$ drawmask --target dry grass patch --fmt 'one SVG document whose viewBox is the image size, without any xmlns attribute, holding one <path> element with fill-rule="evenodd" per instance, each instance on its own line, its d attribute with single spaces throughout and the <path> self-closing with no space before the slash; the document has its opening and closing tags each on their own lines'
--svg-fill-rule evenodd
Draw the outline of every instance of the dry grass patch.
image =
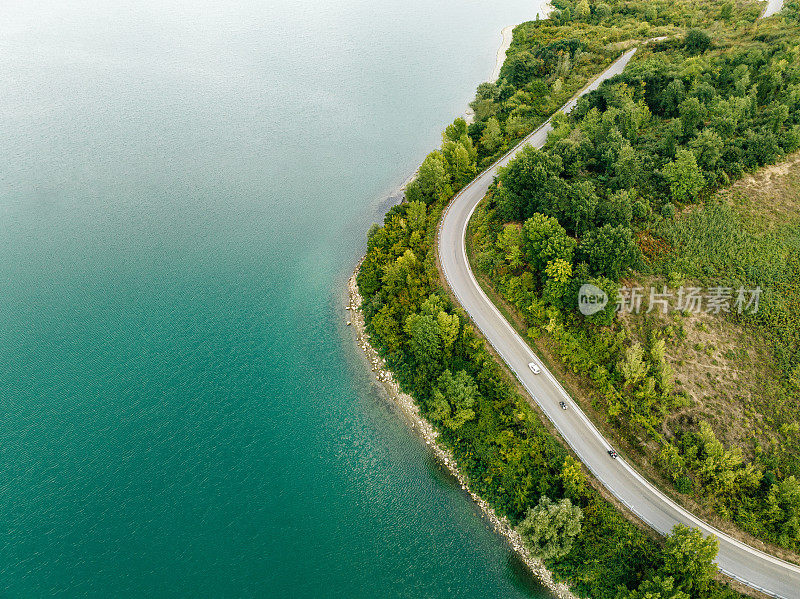
<svg viewBox="0 0 800 599">
<path fill-rule="evenodd" d="M 764 232 L 773 230 L 800 220 L 800 151 L 788 157 L 784 162 L 761 169 L 758 173 L 747 176 L 736 183 L 730 188 L 718 194 L 720 198 L 736 209 L 749 229 L 755 232 Z"/>
<path fill-rule="evenodd" d="M 751 459 L 759 449 L 774 441 L 773 436 L 768 433 L 770 427 L 763 413 L 763 406 L 780 388 L 771 350 L 767 342 L 747 327 L 725 316 L 702 313 L 685 313 L 675 312 L 666 315 L 654 312 L 650 314 L 626 315 L 623 321 L 632 339 L 644 344 L 653 331 L 667 339 L 666 358 L 675 375 L 675 391 L 684 394 L 688 399 L 685 406 L 669 414 L 662 424 L 661 431 L 668 439 L 683 430 L 695 430 L 701 421 L 707 421 L 724 444 L 730 447 L 740 447 L 746 459 Z"/>
</svg>

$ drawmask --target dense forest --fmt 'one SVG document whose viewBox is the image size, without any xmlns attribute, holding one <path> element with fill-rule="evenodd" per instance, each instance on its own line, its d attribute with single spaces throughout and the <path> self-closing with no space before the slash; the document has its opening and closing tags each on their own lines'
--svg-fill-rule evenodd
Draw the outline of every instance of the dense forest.
<svg viewBox="0 0 800 599">
<path fill-rule="evenodd" d="M 752 534 L 795 551 L 800 540 L 800 493 L 791 456 L 764 450 L 751 462 L 718 440 L 708 422 L 688 422 L 680 434 L 664 434 L 663 421 L 689 402 L 665 356 L 674 336 L 666 327 L 652 327 L 640 342 L 615 313 L 613 300 L 606 309 L 586 317 L 577 310 L 579 287 L 590 282 L 615 298 L 623 282 L 642 275 L 675 283 L 697 278 L 734 287 L 759 284 L 766 291 L 757 315 L 725 315 L 772 333 L 775 356 L 786 375 L 784 405 L 789 402 L 800 361 L 797 318 L 779 298 L 798 289 L 781 284 L 797 273 L 797 259 L 785 261 L 784 270 L 760 270 L 755 256 L 745 269 L 734 259 L 741 246 L 726 246 L 728 261 L 706 261 L 689 247 L 716 249 L 717 238 L 691 243 L 700 233 L 724 236 L 735 224 L 723 209 L 712 210 L 714 191 L 800 147 L 800 31 L 797 5 L 789 6 L 782 16 L 756 21 L 762 6 L 754 2 L 558 2 L 551 18 L 519 25 L 498 82 L 480 85 L 474 104 L 475 123 L 458 119 L 444 131 L 442 147 L 427 156 L 403 203 L 389 210 L 383 225 L 373 227 L 358 278 L 368 330 L 373 344 L 453 453 L 474 490 L 517 526 L 531 550 L 580 595 L 595 597 L 721 597 L 737 595 L 714 578 L 715 542 L 681 527 L 661 540 L 631 523 L 593 488 L 581 467 L 539 419 L 442 287 L 435 261 L 436 231 L 441 212 L 454 193 L 551 113 L 630 45 L 641 47 L 625 73 L 583 98 L 570 116 L 558 115 L 544 150 L 526 149 L 501 174 L 472 222 L 471 239 L 474 266 L 521 315 L 532 338 L 547 336 L 568 368 L 590 383 L 592 403 L 621 435 L 657 456 L 660 472 L 685 493 L 709 494 L 715 513 L 733 519 Z M 691 212 L 691 206 L 706 204 L 710 208 Z"/>
<path fill-rule="evenodd" d="M 473 226 L 474 264 L 501 294 L 524 315 L 533 335 L 544 329 L 569 369 L 591 380 L 593 407 L 679 492 L 700 502 L 721 518 L 733 521 L 748 533 L 792 551 L 800 550 L 800 457 L 797 451 L 800 367 L 800 322 L 797 311 L 797 234 L 784 233 L 781 239 L 747 236 L 733 211 L 715 203 L 714 191 L 800 147 L 800 44 L 796 6 L 789 6 L 782 17 L 716 30 L 714 36 L 698 28 L 644 47 L 625 73 L 583 99 L 570 117 L 559 116 L 543 151 L 528 149 L 502 173 Z M 676 371 L 664 358 L 669 345 L 681 342 L 681 313 L 670 323 L 633 332 L 616 313 L 613 300 L 603 311 L 586 317 L 578 312 L 578 289 L 589 282 L 617 298 L 623 281 L 622 292 L 645 279 L 657 289 L 682 287 L 724 289 L 731 295 L 726 313 L 737 300 L 736 290 L 762 289 L 758 313 L 731 311 L 722 316 L 755 328 L 768 338 L 782 386 L 748 407 L 765 415 L 764 423 L 774 429 L 771 442 L 726 448 L 705 418 L 687 418 L 664 425 L 671 415 L 685 412 L 695 401 L 676 383 Z M 694 204 L 707 206 L 694 212 Z"/>
<path fill-rule="evenodd" d="M 435 262 L 435 234 L 443 203 L 413 201 L 400 204 L 389 211 L 382 226 L 370 230 L 367 254 L 357 277 L 370 336 L 405 391 L 416 399 L 423 415 L 438 427 L 441 441 L 450 448 L 473 489 L 518 527 L 534 553 L 581 595 L 601 598 L 634 597 L 734 597 L 738 595 L 714 580 L 716 542 L 692 530 L 679 528 L 663 543 L 633 525 L 590 485 L 581 466 L 544 426 L 535 412 L 509 381 L 461 311 L 455 308 L 441 286 Z"/>
</svg>

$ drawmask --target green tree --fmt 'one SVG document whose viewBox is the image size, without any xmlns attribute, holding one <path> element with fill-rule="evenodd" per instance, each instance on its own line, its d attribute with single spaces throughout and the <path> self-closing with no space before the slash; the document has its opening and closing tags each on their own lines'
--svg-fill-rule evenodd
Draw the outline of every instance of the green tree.
<svg viewBox="0 0 800 599">
<path fill-rule="evenodd" d="M 704 109 L 697 97 L 692 96 L 683 101 L 679 106 L 679 113 L 681 120 L 684 136 L 689 137 L 693 136 L 696 129 L 703 121 L 704 113 Z"/>
<path fill-rule="evenodd" d="M 572 548 L 574 539 L 581 530 L 582 511 L 579 506 L 572 505 L 571 501 L 566 497 L 557 503 L 552 502 L 549 497 L 542 495 L 540 499 L 538 505 L 529 509 L 524 520 L 518 525 L 517 529 L 526 545 L 535 556 L 545 560 L 564 558 Z"/>
<path fill-rule="evenodd" d="M 422 305 L 421 314 L 435 318 L 442 346 L 445 351 L 449 352 L 458 336 L 460 328 L 460 322 L 457 314 L 450 314 L 445 307 L 443 299 L 437 295 L 430 295 Z"/>
<path fill-rule="evenodd" d="M 666 347 L 664 339 L 656 339 L 650 349 L 651 358 L 653 363 L 655 376 L 663 395 L 669 395 L 672 391 L 674 380 L 674 374 L 666 359 Z"/>
<path fill-rule="evenodd" d="M 501 69 L 501 78 L 508 80 L 513 86 L 519 88 L 530 82 L 536 75 L 543 66 L 543 62 L 526 49 L 522 51 L 513 53 L 508 56 Z"/>
<path fill-rule="evenodd" d="M 711 171 L 715 169 L 722 154 L 725 144 L 718 132 L 710 128 L 702 130 L 696 137 L 689 142 L 689 147 L 695 155 L 698 163 L 704 170 Z"/>
<path fill-rule="evenodd" d="M 676 587 L 674 579 L 671 577 L 656 576 L 651 579 L 643 581 L 635 591 L 620 591 L 616 599 L 690 599 L 690 596 Z"/>
<path fill-rule="evenodd" d="M 566 230 L 559 224 L 557 219 L 537 213 L 523 223 L 522 236 L 522 244 L 526 257 L 530 260 L 531 269 L 537 273 L 542 273 L 549 262 L 559 259 L 571 264 L 577 242 L 566 234 Z"/>
<path fill-rule="evenodd" d="M 645 219 L 650 215 L 651 209 L 648 203 L 641 199 L 634 201 L 631 207 L 632 209 L 632 215 L 633 219 L 641 220 Z"/>
<path fill-rule="evenodd" d="M 657 458 L 657 462 L 661 468 L 674 483 L 684 474 L 685 468 L 685 461 L 675 446 L 668 442 L 663 447 Z"/>
<path fill-rule="evenodd" d="M 761 473 L 753 463 L 744 465 L 740 447 L 727 450 L 721 441 L 717 439 L 711 426 L 705 421 L 701 421 L 697 436 L 700 451 L 694 468 L 704 487 L 706 493 L 710 495 L 729 499 L 740 494 L 753 492 L 757 488 L 761 478 Z"/>
<path fill-rule="evenodd" d="M 518 225 L 508 224 L 503 229 L 498 236 L 497 241 L 497 247 L 504 259 L 512 269 L 518 269 L 522 264 L 522 234 Z"/>
<path fill-rule="evenodd" d="M 382 346 L 389 355 L 398 355 L 403 345 L 402 332 L 397 319 L 392 312 L 391 306 L 387 304 L 382 306 L 378 312 L 369 321 L 371 341 Z"/>
<path fill-rule="evenodd" d="M 420 167 L 416 182 L 422 195 L 422 199 L 428 204 L 437 201 L 445 201 L 452 196 L 452 189 L 449 183 L 447 171 L 447 164 L 441 152 L 436 151 L 428 155 Z"/>
<path fill-rule="evenodd" d="M 596 5 L 595 10 L 595 16 L 601 21 L 603 21 L 610 17 L 612 13 L 612 9 L 606 2 L 601 2 Z"/>
<path fill-rule="evenodd" d="M 490 117 L 487 122 L 480 140 L 481 145 L 484 149 L 487 155 L 493 155 L 503 143 L 503 136 L 499 121 L 496 117 Z"/>
<path fill-rule="evenodd" d="M 679 106 L 686 96 L 686 90 L 682 81 L 676 78 L 671 81 L 664 89 L 660 96 L 660 103 L 664 116 L 669 117 L 676 116 Z"/>
<path fill-rule="evenodd" d="M 561 478 L 566 494 L 570 497 L 577 500 L 581 498 L 587 493 L 586 478 L 579 462 L 569 455 L 565 459 L 561 473 Z"/>
<path fill-rule="evenodd" d="M 521 220 L 538 212 L 537 208 L 546 203 L 553 203 L 550 199 L 557 187 L 564 184 L 559 178 L 563 168 L 561 158 L 527 145 L 514 160 L 505 168 L 500 170 L 499 177 L 502 193 L 500 200 L 503 216 L 510 220 Z"/>
<path fill-rule="evenodd" d="M 437 369 L 442 356 L 450 353 L 460 331 L 460 322 L 457 315 L 447 313 L 442 298 L 437 295 L 431 295 L 422 304 L 420 312 L 409 315 L 405 320 L 404 328 L 409 337 L 409 344 L 416 363 L 421 368 L 426 369 L 430 373 Z"/>
<path fill-rule="evenodd" d="M 626 269 L 636 264 L 640 257 L 640 253 L 629 227 L 605 225 L 589 232 L 581 239 L 580 252 L 585 259 L 593 273 L 607 277 L 617 281 Z"/>
<path fill-rule="evenodd" d="M 734 70 L 732 75 L 733 77 L 735 93 L 739 96 L 745 96 L 750 88 L 751 82 L 751 74 L 749 66 L 746 64 L 739 64 Z"/>
<path fill-rule="evenodd" d="M 459 117 L 450 125 L 448 125 L 443 133 L 443 144 L 449 141 L 456 142 L 460 141 L 463 136 L 467 134 L 468 127 L 464 118 Z"/>
<path fill-rule="evenodd" d="M 598 202 L 596 213 L 596 220 L 600 225 L 609 224 L 613 226 L 623 225 L 627 227 L 631 223 L 633 216 L 633 205 L 636 197 L 634 192 L 631 192 L 625 189 L 621 189 Z"/>
<path fill-rule="evenodd" d="M 716 572 L 715 561 L 718 549 L 718 541 L 714 536 L 706 537 L 698 530 L 679 524 L 673 528 L 672 534 L 667 537 L 664 549 L 664 564 L 661 571 L 662 575 L 672 577 L 675 582 L 675 588 L 683 591 L 693 597 L 701 595 L 706 591 Z"/>
<path fill-rule="evenodd" d="M 587 0 L 580 0 L 576 7 L 576 11 L 575 15 L 578 20 L 586 21 L 589 18 L 591 13 L 589 4 Z"/>
<path fill-rule="evenodd" d="M 387 296 L 393 299 L 396 308 L 407 314 L 413 311 L 415 306 L 421 301 L 424 290 L 424 268 L 411 249 L 406 249 L 401 257 L 386 265 L 381 280 L 382 286 Z"/>
<path fill-rule="evenodd" d="M 453 151 L 448 158 L 448 174 L 455 190 L 459 190 L 469 183 L 476 176 L 476 166 L 475 162 L 470 155 L 468 148 L 461 142 L 456 142 Z"/>
<path fill-rule="evenodd" d="M 776 534 L 776 538 L 782 546 L 791 547 L 793 543 L 800 541 L 800 484 L 793 475 L 780 482 L 772 485 L 768 494 L 766 514 Z"/>
<path fill-rule="evenodd" d="M 473 143 L 472 139 L 468 133 L 464 133 L 459 140 L 459 142 L 467 151 L 468 157 L 469 155 L 469 160 L 473 163 L 477 162 L 478 153 L 476 148 Z"/>
<path fill-rule="evenodd" d="M 624 360 L 618 364 L 618 368 L 624 379 L 626 386 L 632 387 L 638 385 L 648 373 L 649 368 L 647 364 L 644 360 L 644 350 L 640 343 L 634 343 L 630 348 L 626 349 Z"/>
<path fill-rule="evenodd" d="M 709 34 L 701 30 L 695 29 L 690 29 L 686 36 L 684 44 L 690 54 L 699 54 L 704 52 L 710 48 L 712 40 Z"/>
<path fill-rule="evenodd" d="M 625 141 L 618 152 L 616 161 L 614 162 L 613 169 L 617 179 L 617 185 L 622 188 L 627 189 L 635 187 L 640 177 L 641 161 L 636 151 L 629 142 Z"/>
<path fill-rule="evenodd" d="M 613 323 L 616 316 L 616 301 L 619 291 L 619 285 L 614 281 L 606 277 L 598 276 L 600 277 L 592 277 L 588 278 L 587 282 L 603 290 L 609 299 L 608 304 L 600 311 L 585 317 L 588 321 L 600 326 L 609 326 Z M 578 305 L 576 301 L 577 297 L 571 297 L 573 308 Z"/>
<path fill-rule="evenodd" d="M 564 300 L 568 295 L 571 287 L 572 271 L 572 265 L 568 262 L 560 258 L 557 258 L 552 261 L 548 262 L 545 268 L 545 273 L 546 281 L 542 297 L 552 305 L 559 307 L 563 307 Z"/>
<path fill-rule="evenodd" d="M 404 328 L 409 337 L 409 345 L 416 364 L 420 368 L 429 372 L 435 369 L 435 365 L 441 360 L 442 352 L 442 343 L 437 320 L 434 316 L 427 314 L 413 314 L 407 317 Z"/>
<path fill-rule="evenodd" d="M 519 137 L 531 129 L 531 124 L 527 118 L 521 114 L 511 114 L 507 120 L 505 126 L 507 134 L 512 137 Z"/>
<path fill-rule="evenodd" d="M 479 395 L 477 386 L 471 376 L 465 370 L 459 370 L 454 376 L 449 369 L 441 374 L 433 391 L 431 417 L 451 430 L 456 430 L 462 427 L 464 423 L 475 418 L 475 413 L 473 409 Z"/>
<path fill-rule="evenodd" d="M 545 274 L 548 280 L 556 282 L 560 284 L 566 284 L 570 281 L 572 274 L 572 265 L 568 262 L 560 258 L 556 258 L 556 259 L 547 263 L 545 270 Z"/>
<path fill-rule="evenodd" d="M 479 85 L 476 94 L 476 98 L 470 105 L 475 115 L 476 122 L 484 122 L 496 115 L 500 107 L 499 103 L 500 99 L 500 88 L 494 83 L 487 82 Z"/>
<path fill-rule="evenodd" d="M 558 199 L 558 209 L 561 222 L 567 226 L 578 235 L 589 228 L 594 217 L 598 202 L 594 186 L 590 181 L 582 180 L 568 183 L 564 192 Z"/>
<path fill-rule="evenodd" d="M 682 203 L 690 202 L 695 199 L 705 184 L 705 179 L 692 151 L 679 148 L 676 155 L 676 159 L 664 167 L 663 173 L 670 186 L 670 191 L 673 199 Z"/>
<path fill-rule="evenodd" d="M 425 203 L 419 201 L 413 202 L 407 202 L 406 212 L 408 225 L 412 231 L 425 232 L 427 225 L 427 207 Z"/>
<path fill-rule="evenodd" d="M 458 336 L 460 327 L 459 317 L 455 314 L 449 314 L 443 310 L 438 312 L 436 316 L 439 333 L 443 348 L 449 355 Z"/>
<path fill-rule="evenodd" d="M 794 366 L 789 374 L 789 383 L 791 388 L 796 392 L 800 392 L 800 363 Z"/>
</svg>

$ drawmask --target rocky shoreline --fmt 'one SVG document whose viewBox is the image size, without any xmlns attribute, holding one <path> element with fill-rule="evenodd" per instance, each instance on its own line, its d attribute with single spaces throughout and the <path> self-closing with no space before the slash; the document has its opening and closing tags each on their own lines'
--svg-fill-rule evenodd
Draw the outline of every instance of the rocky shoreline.
<svg viewBox="0 0 800 599">
<path fill-rule="evenodd" d="M 384 362 L 370 342 L 369 336 L 366 332 L 364 317 L 361 309 L 362 299 L 357 286 L 356 279 L 360 266 L 360 262 L 348 282 L 347 324 L 352 327 L 356 341 L 364 354 L 378 383 L 382 385 L 391 400 L 401 411 L 431 450 L 436 458 L 457 480 L 462 488 L 477 505 L 485 518 L 489 521 L 496 532 L 504 537 L 534 576 L 559 599 L 578 599 L 565 584 L 556 582 L 552 574 L 539 559 L 532 556 L 525 547 L 519 534 L 504 517 L 500 517 L 490 505 L 470 489 L 468 479 L 458 468 L 456 461 L 451 452 L 438 442 L 438 431 L 421 415 L 418 407 L 411 396 L 401 391 L 398 384 Z"/>
</svg>

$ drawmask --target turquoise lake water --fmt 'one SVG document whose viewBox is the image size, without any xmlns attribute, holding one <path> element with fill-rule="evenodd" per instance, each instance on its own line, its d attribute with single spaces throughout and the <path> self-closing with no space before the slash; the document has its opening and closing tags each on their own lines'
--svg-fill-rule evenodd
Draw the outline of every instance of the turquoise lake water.
<svg viewBox="0 0 800 599">
<path fill-rule="evenodd" d="M 491 72 L 502 27 L 536 17 L 537 4 L 528 0 L 389 0 L 207 1 L 28 0 L 0 5 L 0 148 L 0 596 L 7 598 L 65 597 L 364 597 L 544 597 L 543 593 L 373 385 L 345 324 L 345 280 L 364 248 L 365 232 L 385 207 L 385 198 L 438 142 L 441 129 L 465 107 L 477 84 Z"/>
</svg>

